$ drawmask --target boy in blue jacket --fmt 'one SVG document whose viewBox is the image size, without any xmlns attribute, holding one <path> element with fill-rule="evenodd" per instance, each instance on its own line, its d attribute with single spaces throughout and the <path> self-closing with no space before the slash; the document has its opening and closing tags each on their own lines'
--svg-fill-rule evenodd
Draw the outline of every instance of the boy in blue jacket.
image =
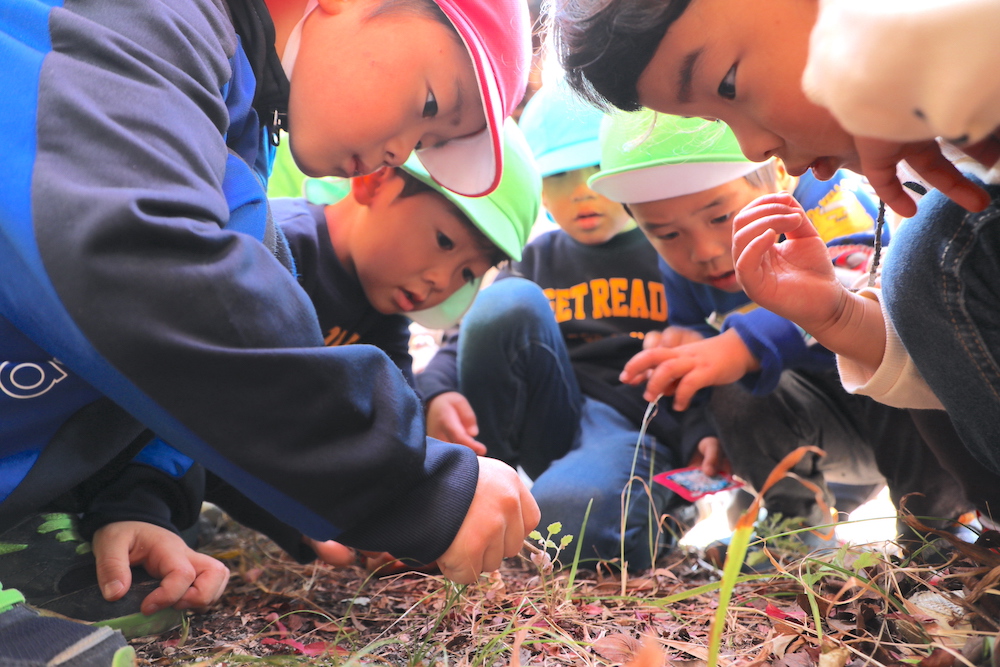
<svg viewBox="0 0 1000 667">
<path fill-rule="evenodd" d="M 290 125 L 294 157 L 306 173 L 352 176 L 403 163 L 416 147 L 436 180 L 465 195 L 485 194 L 496 186 L 501 174 L 500 126 L 524 93 L 530 53 L 527 8 L 523 2 L 336 0 L 265 3 L 261 0 L 42 3 L 11 0 L 0 21 L 3 84 L 15 110 L 0 217 L 0 529 L 86 490 L 88 482 L 151 466 L 183 478 L 195 460 L 307 535 L 436 562 L 455 581 L 470 581 L 517 550 L 538 516 L 530 497 L 511 470 L 425 436 L 421 404 L 389 358 L 374 347 L 325 348 L 314 308 L 293 277 L 286 244 L 270 219 L 264 191 L 278 126 Z M 144 611 L 206 604 L 220 595 L 220 570 L 159 558 L 169 532 L 162 522 L 122 521 L 93 535 L 100 587 L 108 599 L 121 598 L 132 582 L 128 564 L 142 565 L 162 584 L 146 598 Z M 37 628 L 56 637 L 44 650 L 110 655 L 126 650 L 119 636 L 79 638 L 80 629 L 53 630 L 19 602 L 17 591 L 5 590 L 0 605 L 5 638 Z M 177 448 L 143 453 L 154 432 Z M 0 641 L 3 650 L 24 642 Z M 75 497 L 72 510 L 90 499 Z"/>
<path fill-rule="evenodd" d="M 611 116 L 602 129 L 602 167 L 591 186 L 626 205 L 659 254 L 670 307 L 668 327 L 659 338 L 647 337 L 645 349 L 627 363 L 620 379 L 629 384 L 646 384 L 646 399 L 672 394 L 674 407 L 683 411 L 698 391 L 712 386 L 711 410 L 721 442 L 734 472 L 758 489 L 783 456 L 806 443 L 823 449 L 825 456 L 808 455 L 792 470 L 823 493 L 819 502 L 814 491 L 796 479 L 785 478 L 770 489 L 764 499 L 765 508 L 799 526 L 821 526 L 836 520 L 827 510 L 835 504 L 827 482 L 872 486 L 886 480 L 894 503 L 910 492 L 922 493 L 908 501 L 908 508 L 921 516 L 954 519 L 970 508 L 955 480 L 942 472 L 909 413 L 846 392 L 840 385 L 832 354 L 791 322 L 755 305 L 743 292 L 735 277 L 731 247 L 733 217 L 761 193 L 778 191 L 789 180 L 780 162 L 752 163 L 743 156 L 732 132 L 724 124 L 644 112 Z M 857 178 L 841 172 L 825 184 L 806 176 L 786 184 L 828 246 L 831 261 L 846 283 L 865 273 L 872 250 L 875 208 Z"/>
</svg>

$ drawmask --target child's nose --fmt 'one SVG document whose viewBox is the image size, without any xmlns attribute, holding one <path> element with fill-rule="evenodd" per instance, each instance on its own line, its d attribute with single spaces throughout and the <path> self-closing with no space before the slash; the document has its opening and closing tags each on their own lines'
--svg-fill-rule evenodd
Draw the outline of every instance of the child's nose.
<svg viewBox="0 0 1000 667">
<path fill-rule="evenodd" d="M 731 126 L 736 136 L 742 152 L 750 160 L 756 162 L 763 162 L 776 155 L 778 150 L 783 144 L 781 137 L 754 123 L 741 121 L 739 130 Z"/>
<path fill-rule="evenodd" d="M 586 181 L 583 181 L 574 188 L 572 195 L 573 201 L 578 202 L 584 201 L 589 199 L 596 198 L 596 193 L 594 192 L 587 186 Z"/>
<path fill-rule="evenodd" d="M 385 147 L 383 161 L 388 165 L 394 167 L 399 167 L 407 160 L 420 141 L 420 136 L 415 132 L 411 133 L 398 135 L 388 142 Z"/>
<path fill-rule="evenodd" d="M 709 262 L 722 256 L 727 249 L 724 244 L 714 239 L 706 238 L 697 240 L 693 247 L 693 260 L 700 262 Z"/>
</svg>

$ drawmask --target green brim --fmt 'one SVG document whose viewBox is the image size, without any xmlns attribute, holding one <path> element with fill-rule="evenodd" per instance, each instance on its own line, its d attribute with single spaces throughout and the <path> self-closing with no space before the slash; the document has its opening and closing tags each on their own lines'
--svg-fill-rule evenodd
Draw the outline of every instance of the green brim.
<svg viewBox="0 0 1000 667">
<path fill-rule="evenodd" d="M 747 159 L 741 151 L 735 136 L 727 126 L 719 122 L 660 114 L 648 109 L 632 113 L 619 113 L 607 116 L 602 122 L 600 137 L 601 147 L 601 170 L 587 182 L 593 190 L 615 201 L 626 203 L 639 203 L 677 197 L 713 188 L 751 173 L 763 166 Z"/>
</svg>

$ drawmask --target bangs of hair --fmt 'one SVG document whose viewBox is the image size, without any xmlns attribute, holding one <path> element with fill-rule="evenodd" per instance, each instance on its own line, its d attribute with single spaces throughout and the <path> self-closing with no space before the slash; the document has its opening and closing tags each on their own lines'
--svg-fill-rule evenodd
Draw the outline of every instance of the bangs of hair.
<svg viewBox="0 0 1000 667">
<path fill-rule="evenodd" d="M 463 210 L 431 186 L 402 169 L 397 168 L 396 172 L 404 181 L 404 185 L 397 198 L 401 199 L 424 193 L 430 193 L 440 198 L 447 206 L 451 212 L 463 225 L 468 231 L 476 247 L 486 255 L 491 266 L 495 266 L 510 258 L 477 227 Z"/>
<path fill-rule="evenodd" d="M 579 95 L 604 111 L 608 111 L 613 107 L 626 111 L 636 111 L 642 108 L 638 100 L 637 83 L 642 73 L 646 69 L 670 26 L 686 9 L 691 0 L 554 0 L 549 27 L 558 59 L 565 71 L 567 82 Z"/>
</svg>

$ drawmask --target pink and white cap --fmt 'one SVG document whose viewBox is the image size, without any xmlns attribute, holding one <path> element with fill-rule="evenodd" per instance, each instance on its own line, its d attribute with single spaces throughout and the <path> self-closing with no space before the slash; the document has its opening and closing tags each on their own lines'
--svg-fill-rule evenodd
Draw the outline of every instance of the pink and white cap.
<svg viewBox="0 0 1000 667">
<path fill-rule="evenodd" d="M 458 194 L 471 197 L 487 195 L 497 187 L 501 178 L 503 162 L 502 140 L 504 119 L 511 115 L 524 96 L 531 65 L 531 31 L 529 11 L 526 0 L 434 0 L 458 32 L 472 60 L 484 109 L 487 127 L 483 131 L 449 141 L 443 145 L 419 150 L 417 155 L 427 171 L 438 184 Z M 318 0 L 309 0 L 302 17 L 289 36 L 281 60 L 289 80 L 298 54 L 303 22 L 318 5 Z"/>
<path fill-rule="evenodd" d="M 484 196 L 493 191 L 500 182 L 503 164 L 502 155 L 504 119 L 512 114 L 524 95 L 527 85 L 531 62 L 531 30 L 527 0 L 435 0 L 459 33 L 472 59 L 484 108 L 487 126 L 484 130 L 468 136 L 451 140 L 441 146 L 425 148 L 417 152 L 418 158 L 435 181 L 449 190 L 465 196 Z"/>
</svg>

